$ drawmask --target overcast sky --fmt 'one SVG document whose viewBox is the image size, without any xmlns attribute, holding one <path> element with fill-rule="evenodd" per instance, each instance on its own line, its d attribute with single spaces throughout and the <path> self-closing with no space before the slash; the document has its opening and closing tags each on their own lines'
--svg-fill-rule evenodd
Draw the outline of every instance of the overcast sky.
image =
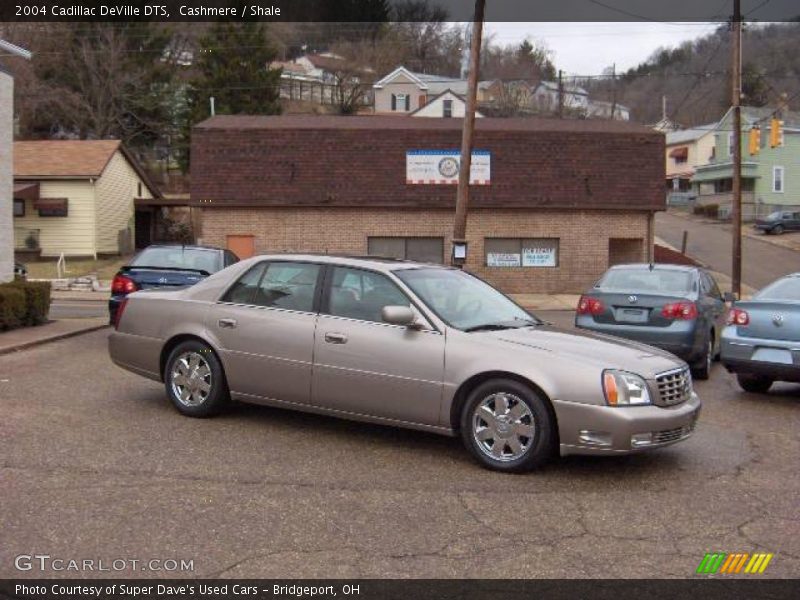
<svg viewBox="0 0 800 600">
<path fill-rule="evenodd" d="M 710 23 L 592 22 L 544 23 L 506 22 L 487 22 L 483 28 L 486 35 L 492 34 L 496 43 L 503 45 L 520 42 L 526 38 L 542 42 L 552 51 L 554 63 L 568 74 L 583 75 L 600 74 L 605 68 L 615 63 L 618 73 L 645 61 L 658 47 L 676 47 L 684 41 L 700 37 L 715 30 L 719 23 Z"/>
</svg>

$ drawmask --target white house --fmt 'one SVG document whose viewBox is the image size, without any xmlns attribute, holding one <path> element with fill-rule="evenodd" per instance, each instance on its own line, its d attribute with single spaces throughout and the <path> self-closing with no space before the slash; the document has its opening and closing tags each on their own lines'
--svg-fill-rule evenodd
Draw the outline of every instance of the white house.
<svg viewBox="0 0 800 600">
<path fill-rule="evenodd" d="M 411 113 L 425 106 L 432 99 L 448 91 L 455 95 L 465 96 L 467 89 L 467 80 L 432 74 L 415 73 L 401 66 L 373 84 L 374 96 L 374 108 L 376 113 L 392 114 L 401 113 Z M 478 83 L 478 102 L 482 101 L 493 81 L 483 81 Z"/>
<path fill-rule="evenodd" d="M 13 191 L 13 76 L 0 65 L 0 282 L 8 281 L 13 278 L 14 250 L 12 189 Z M 23 58 L 30 59 L 30 52 L 0 39 L 0 50 Z"/>
<path fill-rule="evenodd" d="M 409 116 L 414 117 L 437 118 L 463 118 L 466 113 L 466 102 L 462 96 L 453 92 L 452 90 L 448 89 L 438 95 L 428 100 L 426 104 L 410 113 Z M 476 119 L 484 116 L 477 111 L 475 112 Z"/>
<path fill-rule="evenodd" d="M 531 94 L 533 105 L 534 108 L 541 112 L 554 112 L 558 110 L 560 92 L 558 83 L 549 81 L 540 81 Z M 562 84 L 563 104 L 564 109 L 586 114 L 589 108 L 589 95 L 587 91 L 579 86 L 566 84 Z"/>
<path fill-rule="evenodd" d="M 630 109 L 622 104 L 603 101 L 590 100 L 586 116 L 589 118 L 621 120 L 626 121 L 630 120 Z"/>
</svg>

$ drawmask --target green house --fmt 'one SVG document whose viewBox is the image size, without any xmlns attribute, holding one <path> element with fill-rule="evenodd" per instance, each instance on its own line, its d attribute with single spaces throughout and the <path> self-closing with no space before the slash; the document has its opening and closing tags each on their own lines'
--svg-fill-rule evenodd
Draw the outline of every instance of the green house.
<svg viewBox="0 0 800 600">
<path fill-rule="evenodd" d="M 753 220 L 778 210 L 800 208 L 800 114 L 768 107 L 742 107 L 742 215 L 744 220 Z M 697 166 L 691 181 L 697 195 L 697 203 L 703 205 L 719 205 L 719 215 L 724 218 L 730 215 L 732 199 L 733 149 L 733 110 L 729 109 L 716 126 L 713 155 L 707 164 Z M 779 117 L 783 123 L 778 145 L 773 147 L 770 136 L 772 119 Z"/>
</svg>

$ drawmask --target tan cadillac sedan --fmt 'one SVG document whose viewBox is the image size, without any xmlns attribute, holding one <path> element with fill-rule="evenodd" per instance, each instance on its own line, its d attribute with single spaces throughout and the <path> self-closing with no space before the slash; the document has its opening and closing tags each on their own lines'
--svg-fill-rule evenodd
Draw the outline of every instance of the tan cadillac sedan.
<svg viewBox="0 0 800 600">
<path fill-rule="evenodd" d="M 686 439 L 693 431 L 701 407 L 686 364 L 672 355 L 649 346 L 603 335 L 558 329 L 539 320 L 480 279 L 456 269 L 405 261 L 308 255 L 278 255 L 253 257 L 223 270 L 187 289 L 140 291 L 128 296 L 109 341 L 110 358 L 119 366 L 165 384 L 167 395 L 180 413 L 201 418 L 219 412 L 231 399 L 459 436 L 476 459 L 485 466 L 502 471 L 523 471 L 539 466 L 553 454 L 618 454 L 665 446 Z"/>
</svg>

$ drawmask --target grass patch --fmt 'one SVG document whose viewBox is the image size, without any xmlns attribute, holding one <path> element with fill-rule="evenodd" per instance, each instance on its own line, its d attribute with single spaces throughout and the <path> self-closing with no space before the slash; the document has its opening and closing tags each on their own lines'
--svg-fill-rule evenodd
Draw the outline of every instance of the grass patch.
<svg viewBox="0 0 800 600">
<path fill-rule="evenodd" d="M 132 255 L 107 258 L 97 260 L 80 258 L 72 259 L 66 258 L 66 277 L 70 278 L 94 275 L 99 279 L 112 279 L 120 267 L 128 263 Z M 57 259 L 26 263 L 29 279 L 54 279 L 58 277 L 56 265 Z"/>
</svg>

